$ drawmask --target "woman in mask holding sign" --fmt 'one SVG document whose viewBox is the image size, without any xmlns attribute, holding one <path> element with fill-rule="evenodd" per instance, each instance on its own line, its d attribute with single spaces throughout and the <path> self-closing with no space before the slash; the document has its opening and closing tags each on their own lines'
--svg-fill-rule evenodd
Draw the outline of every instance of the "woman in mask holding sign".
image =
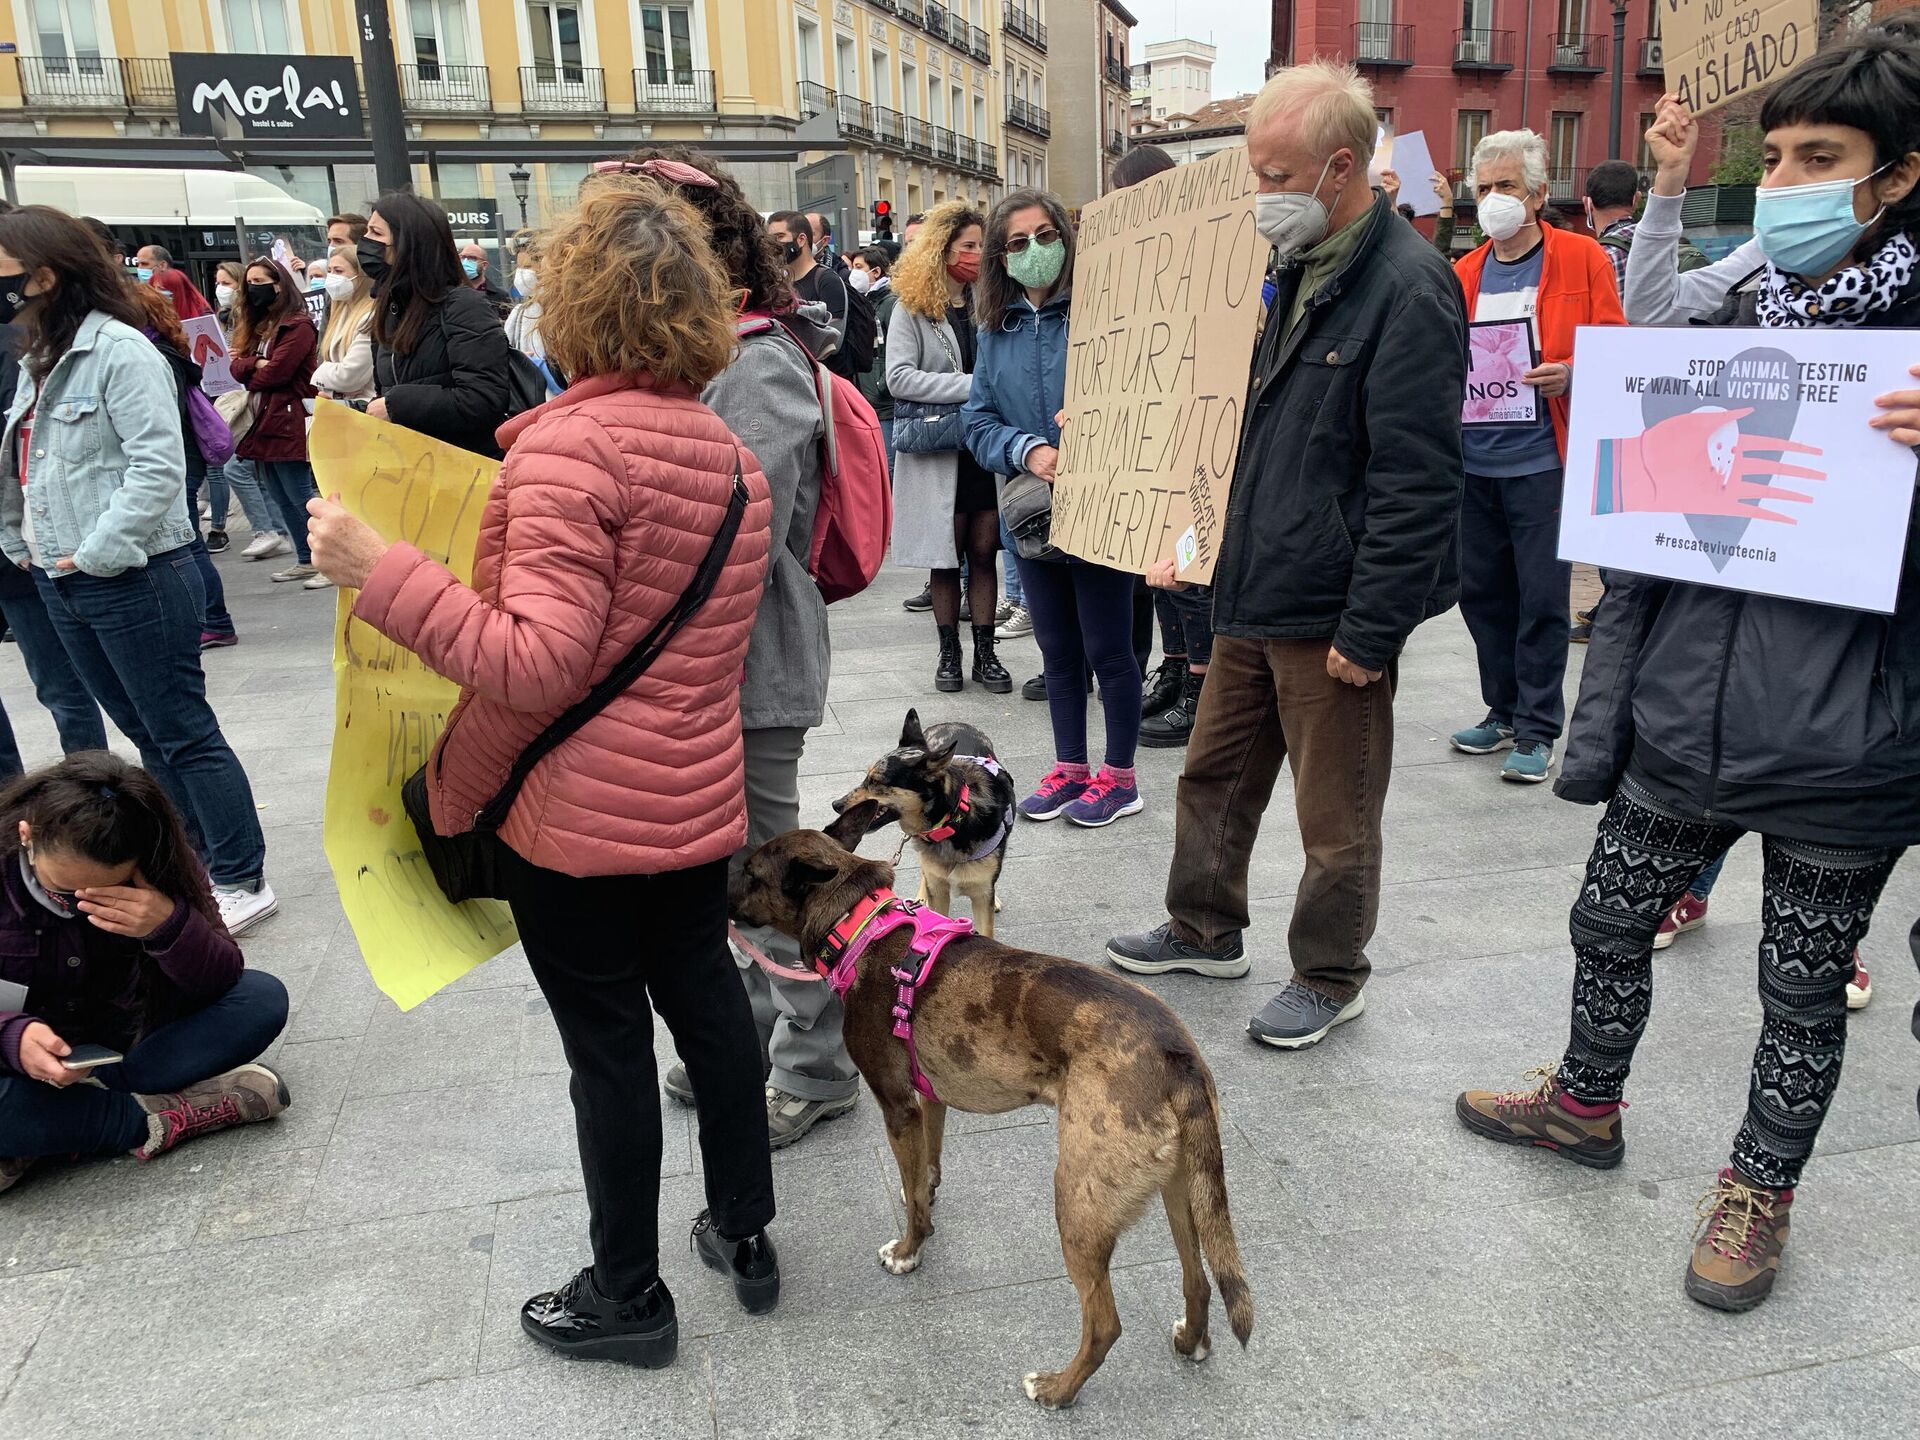
<svg viewBox="0 0 1920 1440">
<path fill-rule="evenodd" d="M 1846 1040 L 1848 979 L 1883 887 L 1905 847 L 1920 841 L 1920 528 L 1909 521 L 1894 616 L 1616 572 L 1596 623 L 1558 791 L 1569 800 L 1608 804 L 1571 919 L 1575 959 L 1572 1037 L 1563 1059 L 1528 1090 L 1462 1093 L 1455 1110 L 1467 1128 L 1503 1143 L 1541 1145 L 1586 1165 L 1610 1168 L 1623 1158 L 1622 1091 L 1651 1007 L 1651 949 L 1661 920 L 1699 873 L 1747 832 L 1759 832 L 1764 850 L 1758 985 L 1763 1013 L 1746 1110 L 1728 1165 L 1705 1200 L 1685 1289 L 1698 1302 L 1729 1311 L 1757 1306 L 1774 1288 L 1797 1186 L 1839 1082 Z M 1920 326 L 1920 47 L 1910 31 L 1875 30 L 1818 55 L 1785 77 L 1762 103 L 1766 166 L 1753 217 L 1766 272 L 1738 306 L 1735 323 L 1781 332 L 1774 343 L 1791 354 L 1795 329 Z M 1920 390 L 1881 395 L 1873 444 L 1920 444 Z M 1656 151 L 1683 143 L 1693 121 L 1669 104 L 1650 137 Z M 1678 201 L 1651 226 L 1671 265 Z M 1642 263 L 1647 226 L 1635 236 L 1632 263 Z M 1678 456 L 1650 476 L 1674 480 Z"/>
</svg>

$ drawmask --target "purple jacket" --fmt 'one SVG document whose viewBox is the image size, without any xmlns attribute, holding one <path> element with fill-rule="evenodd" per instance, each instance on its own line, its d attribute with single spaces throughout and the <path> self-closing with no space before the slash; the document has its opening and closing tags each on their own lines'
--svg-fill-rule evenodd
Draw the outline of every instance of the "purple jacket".
<svg viewBox="0 0 1920 1440">
<path fill-rule="evenodd" d="M 245 967 L 241 950 L 229 936 L 184 902 L 144 942 L 109 934 L 83 918 L 61 919 L 27 892 L 17 850 L 0 852 L 0 978 L 28 988 L 27 1011 L 0 1010 L 0 1071 L 20 1072 L 19 1038 L 30 1023 L 44 1021 L 69 1044 L 98 1043 L 123 1052 L 141 1033 L 221 996 L 235 984 Z M 146 1014 L 142 1014 L 142 969 L 147 969 Z"/>
</svg>

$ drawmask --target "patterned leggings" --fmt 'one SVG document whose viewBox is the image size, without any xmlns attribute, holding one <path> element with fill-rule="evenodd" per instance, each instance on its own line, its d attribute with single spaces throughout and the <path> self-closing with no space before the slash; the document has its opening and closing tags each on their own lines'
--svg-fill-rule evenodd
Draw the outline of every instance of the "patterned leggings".
<svg viewBox="0 0 1920 1440">
<path fill-rule="evenodd" d="M 1759 989 L 1764 1018 L 1752 1065 L 1747 1113 L 1731 1151 L 1734 1166 L 1753 1180 L 1778 1189 L 1796 1185 L 1838 1085 L 1846 1036 L 1845 986 L 1852 973 L 1852 954 L 1867 932 L 1875 904 L 1902 850 L 1841 848 L 1764 835 L 1762 930 L 1759 948 Z M 1620 784 L 1600 825 L 1570 925 L 1576 963 L 1570 1042 L 1558 1073 L 1561 1087 L 1585 1103 L 1618 1102 L 1652 1005 L 1652 941 L 1663 916 L 1707 864 L 1724 854 L 1743 831 L 1709 821 L 1691 819 L 1629 778 Z"/>
</svg>

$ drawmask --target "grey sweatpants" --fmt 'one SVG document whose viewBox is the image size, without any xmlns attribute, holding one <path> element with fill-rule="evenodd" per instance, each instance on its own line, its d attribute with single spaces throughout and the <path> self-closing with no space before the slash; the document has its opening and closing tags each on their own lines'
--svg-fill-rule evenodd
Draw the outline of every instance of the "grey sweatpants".
<svg viewBox="0 0 1920 1440">
<path fill-rule="evenodd" d="M 768 975 L 737 950 L 734 955 L 751 1003 L 762 1047 L 770 1063 L 769 1085 L 807 1100 L 838 1100 L 857 1093 L 860 1079 L 842 1039 L 842 1005 L 825 982 L 786 981 Z M 746 800 L 750 849 L 801 825 L 798 772 L 807 732 L 803 727 L 744 730 Z M 796 941 L 767 927 L 743 927 L 740 933 L 778 964 L 798 969 L 804 963 Z"/>
</svg>

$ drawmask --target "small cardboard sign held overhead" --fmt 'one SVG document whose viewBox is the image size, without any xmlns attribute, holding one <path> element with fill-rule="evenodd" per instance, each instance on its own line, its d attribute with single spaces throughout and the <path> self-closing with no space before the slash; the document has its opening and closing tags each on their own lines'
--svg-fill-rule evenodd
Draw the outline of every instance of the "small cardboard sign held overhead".
<svg viewBox="0 0 1920 1440">
<path fill-rule="evenodd" d="M 1666 84 L 1696 118 L 1732 101 L 1754 97 L 1817 51 L 1818 0 L 1656 0 L 1660 21 Z"/>
</svg>

